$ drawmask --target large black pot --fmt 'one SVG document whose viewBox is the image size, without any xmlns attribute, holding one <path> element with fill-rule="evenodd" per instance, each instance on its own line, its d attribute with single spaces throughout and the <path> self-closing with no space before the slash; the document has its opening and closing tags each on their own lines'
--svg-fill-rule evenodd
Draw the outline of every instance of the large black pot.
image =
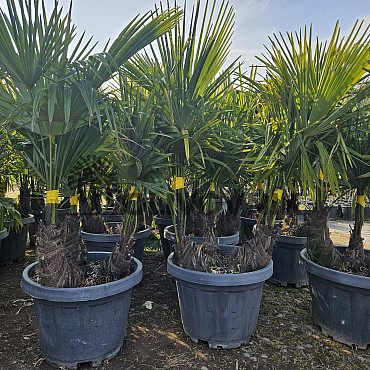
<svg viewBox="0 0 370 370">
<path fill-rule="evenodd" d="M 274 263 L 273 274 L 269 281 L 283 286 L 287 286 L 287 284 L 291 284 L 297 287 L 306 286 L 308 283 L 308 277 L 303 263 L 300 258 L 300 253 L 305 246 L 307 239 L 306 237 L 299 237 L 283 235 L 279 235 L 275 242 L 272 257 Z"/>
<path fill-rule="evenodd" d="M 370 342 L 370 278 L 342 272 L 323 267 L 313 262 L 307 258 L 306 249 L 303 249 L 300 255 L 304 262 L 308 274 L 310 291 L 312 302 L 312 313 L 315 323 L 320 326 L 324 334 L 330 336 L 336 341 L 350 345 L 355 345 L 364 350 Z"/>
<path fill-rule="evenodd" d="M 157 214 L 154 218 L 155 225 L 157 226 L 159 232 L 160 238 L 161 247 L 164 255 L 166 259 L 173 250 L 170 245 L 168 240 L 164 237 L 164 231 L 165 227 L 166 227 L 173 224 L 173 220 L 172 219 L 168 219 L 160 218 Z"/>
<path fill-rule="evenodd" d="M 8 228 L 8 236 L 4 239 L 2 241 L 0 248 L 0 265 L 15 261 L 20 261 L 24 258 L 25 254 L 27 241 L 28 225 L 34 222 L 34 218 L 31 214 L 28 218 L 22 218 L 22 222 L 23 226 L 21 226 L 17 229 L 9 224 L 7 221 L 4 226 Z"/>
<path fill-rule="evenodd" d="M 116 243 L 120 241 L 120 234 L 97 234 L 81 231 L 81 236 L 88 251 L 98 251 L 111 252 L 116 244 Z M 143 253 L 146 239 L 151 233 L 151 229 L 152 228 L 148 227 L 144 230 L 136 233 L 134 235 L 133 256 L 142 262 Z"/>
<path fill-rule="evenodd" d="M 239 232 L 236 232 L 238 233 L 229 236 L 219 237 L 216 238 L 218 244 L 224 244 L 229 245 L 237 243 L 239 240 Z M 175 226 L 171 225 L 164 228 L 164 237 L 168 240 L 171 247 L 173 246 L 173 245 L 176 241 L 176 236 L 174 231 L 174 227 Z M 202 237 L 192 236 L 190 236 L 190 240 L 194 242 L 199 245 L 202 243 L 203 239 Z"/>
<path fill-rule="evenodd" d="M 249 341 L 250 336 L 254 334 L 256 328 L 264 281 L 271 276 L 273 267 L 272 260 L 266 268 L 253 272 L 238 274 L 220 274 L 206 273 L 184 269 L 172 263 L 172 253 L 167 260 L 167 271 L 174 276 L 176 281 L 182 321 L 185 333 L 196 343 L 200 340 L 207 341 L 210 348 L 236 348 Z"/>
<path fill-rule="evenodd" d="M 117 354 L 123 344 L 132 292 L 132 288 L 140 282 L 142 277 L 142 263 L 135 258 L 132 263 L 135 270 L 131 275 L 113 282 L 95 286 L 76 288 L 55 288 L 39 285 L 33 279 L 37 262 L 33 263 L 23 271 L 22 282 L 22 289 L 33 298 L 38 328 L 41 350 L 47 362 L 54 366 L 76 369 L 79 363 L 92 362 L 92 366 L 97 366 L 105 359 L 111 359 Z M 90 259 L 101 260 L 107 257 L 109 253 L 93 252 L 88 254 Z"/>
</svg>

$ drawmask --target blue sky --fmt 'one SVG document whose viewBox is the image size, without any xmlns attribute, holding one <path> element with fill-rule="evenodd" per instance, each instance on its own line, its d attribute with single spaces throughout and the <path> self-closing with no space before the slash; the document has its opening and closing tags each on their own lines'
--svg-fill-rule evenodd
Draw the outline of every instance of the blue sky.
<svg viewBox="0 0 370 370">
<path fill-rule="evenodd" d="M 339 20 L 343 34 L 347 34 L 357 19 L 365 19 L 366 24 L 370 24 L 370 0 L 229 0 L 230 4 L 234 6 L 236 15 L 233 40 L 229 61 L 240 55 L 246 66 L 257 63 L 254 55 L 260 55 L 263 51 L 263 44 L 269 45 L 268 37 L 277 32 L 296 31 L 305 26 L 312 24 L 314 35 L 318 35 L 321 41 L 329 38 L 334 28 L 336 21 Z M 94 35 L 94 41 L 99 41 L 98 51 L 102 49 L 108 38 L 114 39 L 122 28 L 138 13 L 143 14 L 147 11 L 153 9 L 157 1 L 143 0 L 73 0 L 73 19 L 79 33 L 85 30 L 88 36 Z M 0 0 L 0 8 L 5 9 L 6 0 Z M 60 0 L 60 3 L 68 7 L 69 0 Z M 195 0 L 187 0 L 187 7 L 191 7 Z M 49 7 L 55 0 L 45 0 Z M 184 2 L 178 0 L 178 5 Z"/>
</svg>

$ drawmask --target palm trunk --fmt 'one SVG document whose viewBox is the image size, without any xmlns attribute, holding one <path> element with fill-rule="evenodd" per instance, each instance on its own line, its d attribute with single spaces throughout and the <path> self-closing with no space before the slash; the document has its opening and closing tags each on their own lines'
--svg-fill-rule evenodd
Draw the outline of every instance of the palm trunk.
<svg viewBox="0 0 370 370">
<path fill-rule="evenodd" d="M 361 236 L 362 229 L 364 222 L 364 209 L 363 205 L 358 202 L 355 207 L 355 222 L 354 227 L 351 231 L 351 234 L 348 247 L 345 253 L 348 256 L 353 256 L 354 258 L 363 260 L 365 257 L 363 239 Z M 357 196 L 359 197 L 364 196 L 364 191 L 357 188 Z"/>
</svg>

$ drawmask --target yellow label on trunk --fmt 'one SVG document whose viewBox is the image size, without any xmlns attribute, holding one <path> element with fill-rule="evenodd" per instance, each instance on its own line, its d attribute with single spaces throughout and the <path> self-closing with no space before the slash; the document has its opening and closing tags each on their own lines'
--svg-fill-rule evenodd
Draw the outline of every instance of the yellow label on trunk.
<svg viewBox="0 0 370 370">
<path fill-rule="evenodd" d="M 137 201 L 139 193 L 138 194 L 138 190 L 135 191 L 136 188 L 133 185 L 130 189 L 129 194 L 129 199 L 135 201 Z"/>
<path fill-rule="evenodd" d="M 59 190 L 50 190 L 46 192 L 46 203 L 49 204 L 54 204 L 58 203 Z"/>
<path fill-rule="evenodd" d="M 259 190 L 263 190 L 264 188 L 264 183 L 260 183 L 259 185 L 258 183 L 257 189 Z"/>
<path fill-rule="evenodd" d="M 70 205 L 73 206 L 79 205 L 78 204 L 78 195 L 75 195 L 71 197 L 70 200 Z"/>
<path fill-rule="evenodd" d="M 184 184 L 184 178 L 182 177 L 172 177 L 172 189 L 175 190 L 181 189 L 185 187 Z"/>
<path fill-rule="evenodd" d="M 320 168 L 319 177 L 322 182 L 324 180 L 324 176 L 322 171 Z"/>
<path fill-rule="evenodd" d="M 273 192 L 272 200 L 274 201 L 281 200 L 283 192 L 283 190 L 281 189 L 275 189 L 274 194 Z"/>
<path fill-rule="evenodd" d="M 214 182 L 211 182 L 210 185 L 210 190 L 211 192 L 215 192 L 215 186 Z"/>
<path fill-rule="evenodd" d="M 356 203 L 361 205 L 361 206 L 365 208 L 365 196 L 363 195 L 359 195 L 361 196 L 357 196 Z"/>
<path fill-rule="evenodd" d="M 24 170 L 24 174 L 28 175 L 29 171 L 27 168 L 25 169 Z"/>
</svg>

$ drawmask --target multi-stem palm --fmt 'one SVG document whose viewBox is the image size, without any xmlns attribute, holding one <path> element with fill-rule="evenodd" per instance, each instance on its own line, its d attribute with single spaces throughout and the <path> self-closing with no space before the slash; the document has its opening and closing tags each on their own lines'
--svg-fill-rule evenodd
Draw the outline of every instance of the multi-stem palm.
<svg viewBox="0 0 370 370">
<path fill-rule="evenodd" d="M 107 123 L 114 127 L 114 118 L 110 111 L 110 107 L 101 86 L 117 72 L 120 66 L 141 49 L 169 30 L 182 14 L 174 8 L 160 14 L 149 12 L 143 16 L 134 18 L 122 31 L 110 47 L 106 47 L 103 52 L 92 55 L 89 46 L 91 39 L 85 44 L 80 37 L 75 48 L 70 51 L 71 42 L 75 36 L 75 29 L 71 20 L 71 7 L 65 16 L 57 1 L 50 17 L 46 13 L 43 0 L 40 13 L 40 0 L 20 0 L 18 10 L 13 0 L 7 0 L 8 8 L 8 16 L 3 11 L 0 16 L 0 38 L 2 46 L 0 52 L 0 68 L 12 91 L 1 99 L 3 118 L 14 121 L 16 127 L 29 141 L 25 151 L 25 158 L 45 183 L 47 191 L 58 191 L 62 181 L 71 174 L 81 169 L 81 164 L 105 139 L 104 130 Z M 52 199 L 53 209 L 55 209 L 55 199 Z M 53 213 L 53 224 L 55 221 L 55 213 Z"/>
<path fill-rule="evenodd" d="M 120 88 L 116 90 L 111 102 L 115 114 L 116 126 L 114 143 L 111 148 L 113 154 L 110 158 L 117 174 L 118 180 L 123 186 L 128 196 L 128 206 L 126 212 L 126 218 L 127 224 L 134 224 L 133 232 L 135 232 L 139 218 L 146 224 L 145 217 L 149 206 L 147 195 L 154 195 L 166 201 L 170 194 L 166 180 L 166 175 L 168 171 L 170 154 L 163 153 L 159 149 L 162 138 L 155 132 L 155 115 L 153 109 L 153 92 L 148 94 L 146 90 L 126 80 L 120 75 Z"/>
<path fill-rule="evenodd" d="M 369 27 L 363 29 L 362 24 L 356 23 L 348 37 L 340 39 L 340 29 L 337 23 L 330 41 L 323 44 L 318 41 L 314 44 L 311 29 L 298 33 L 294 36 L 288 33 L 285 39 L 282 34 L 271 39 L 271 49 L 267 49 L 267 55 L 260 59 L 267 68 L 268 81 L 277 93 L 279 106 L 273 107 L 278 113 L 275 115 L 278 122 L 277 127 L 283 126 L 282 130 L 275 130 L 278 135 L 289 134 L 289 141 L 278 142 L 273 149 L 266 147 L 272 154 L 271 165 L 278 161 L 282 154 L 289 157 L 288 165 L 285 172 L 287 179 L 295 173 L 299 174 L 300 184 L 304 194 L 308 191 L 315 202 L 315 208 L 322 211 L 325 199 L 325 185 L 329 184 L 332 192 L 339 192 L 338 175 L 338 162 L 334 158 L 339 147 L 344 154 L 341 162 L 344 166 L 352 162 L 340 128 L 345 123 L 344 116 L 352 107 L 369 93 L 369 86 L 354 94 L 349 94 L 350 90 L 366 76 L 365 68 L 370 57 L 369 44 L 370 36 Z M 316 249 L 328 259 L 332 253 L 330 243 L 326 242 L 328 249 L 324 248 L 325 240 L 330 239 L 328 233 L 318 232 L 320 240 Z M 316 215 L 317 229 L 326 227 L 326 212 L 321 212 L 322 216 Z M 275 93 L 272 95 L 276 101 Z"/>
<path fill-rule="evenodd" d="M 159 39 L 157 51 L 153 49 L 153 58 L 145 56 L 136 59 L 135 63 L 126 66 L 126 72 L 136 81 L 150 91 L 154 91 L 157 110 L 156 130 L 168 139 L 163 141 L 166 146 L 165 151 L 173 153 L 171 160 L 173 176 L 184 178 L 190 167 L 189 164 L 202 164 L 203 160 L 202 150 L 204 141 L 208 136 L 211 128 L 217 125 L 217 101 L 222 93 L 219 88 L 228 77 L 233 65 L 220 72 L 228 54 L 232 32 L 234 13 L 233 8 L 223 1 L 217 13 L 216 1 L 206 3 L 202 14 L 199 0 L 193 9 L 190 24 L 188 29 L 185 16 L 181 25 L 179 22 L 172 31 Z M 178 189 L 176 193 L 177 216 L 181 217 L 185 216 L 184 189 Z"/>
</svg>

